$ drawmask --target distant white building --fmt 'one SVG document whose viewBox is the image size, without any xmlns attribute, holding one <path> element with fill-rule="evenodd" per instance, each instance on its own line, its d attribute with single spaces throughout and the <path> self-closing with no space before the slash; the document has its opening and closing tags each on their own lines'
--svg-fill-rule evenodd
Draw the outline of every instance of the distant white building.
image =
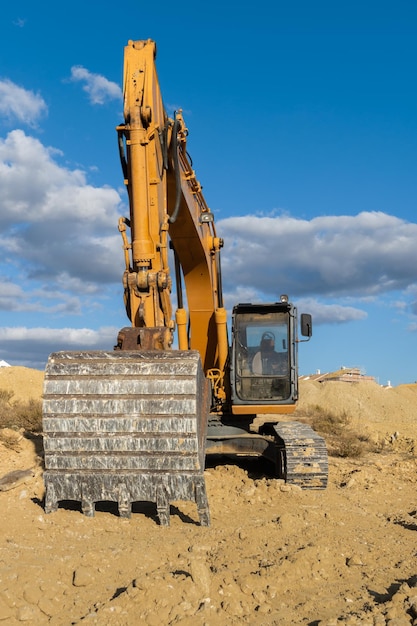
<svg viewBox="0 0 417 626">
<path fill-rule="evenodd" d="M 0 360 L 0 367 L 10 367 L 10 364 L 3 360 Z"/>
</svg>

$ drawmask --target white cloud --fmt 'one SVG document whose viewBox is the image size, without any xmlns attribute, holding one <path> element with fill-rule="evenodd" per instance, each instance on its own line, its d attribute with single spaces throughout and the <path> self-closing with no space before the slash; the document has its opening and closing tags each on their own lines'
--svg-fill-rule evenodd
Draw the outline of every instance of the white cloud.
<svg viewBox="0 0 417 626">
<path fill-rule="evenodd" d="M 313 298 L 304 298 L 296 301 L 297 308 L 300 313 L 306 312 L 311 314 L 315 324 L 336 324 L 365 319 L 368 315 L 367 312 L 362 309 L 340 303 L 325 303 Z"/>
<path fill-rule="evenodd" d="M 249 285 L 247 286 L 243 286 L 236 284 L 237 285 L 232 285 L 225 291 L 224 296 L 224 305 L 227 310 L 231 312 L 234 305 L 238 303 L 253 303 L 262 301 L 262 297 L 254 286 Z"/>
<path fill-rule="evenodd" d="M 91 72 L 82 66 L 73 66 L 71 69 L 71 80 L 74 82 L 79 82 L 84 83 L 83 90 L 89 95 L 90 103 L 97 105 L 101 105 L 110 100 L 122 98 L 122 92 L 118 84 L 109 80 L 101 75 Z"/>
<path fill-rule="evenodd" d="M 226 241 L 223 254 L 225 285 L 233 290 L 238 286 L 242 289 L 256 287 L 259 292 L 274 297 L 283 292 L 299 297 L 311 295 L 364 297 L 404 289 L 416 282 L 415 268 L 417 264 L 417 225 L 380 212 L 364 212 L 354 216 L 328 216 L 315 218 L 310 221 L 292 218 L 286 215 L 271 217 L 248 216 L 227 218 L 218 223 L 218 232 Z"/>
<path fill-rule="evenodd" d="M 0 277 L 0 310 L 5 312 L 24 313 L 45 313 L 51 315 L 61 315 L 65 314 L 78 315 L 81 313 L 81 302 L 78 296 L 68 294 L 68 288 L 58 291 L 52 291 L 45 288 L 41 288 L 23 289 L 21 285 Z"/>
<path fill-rule="evenodd" d="M 57 329 L 37 327 L 38 328 L 16 327 L 0 327 L 0 342 L 5 342 L 9 341 L 26 343 L 27 341 L 48 343 L 51 349 L 56 342 L 63 343 L 68 346 L 72 346 L 76 349 L 80 349 L 84 346 L 89 349 L 99 346 L 113 338 L 116 329 L 108 327 L 103 327 L 97 330 L 93 330 L 88 328 L 61 328 Z"/>
<path fill-rule="evenodd" d="M 109 298 L 119 297 L 122 310 L 121 277 L 124 269 L 122 244 L 116 223 L 123 208 L 119 192 L 107 186 L 95 187 L 89 184 L 85 171 L 62 166 L 59 162 L 61 153 L 18 129 L 0 139 L 0 268 L 3 278 L 0 284 L 0 310 L 20 313 L 24 311 L 54 316 L 77 315 L 105 308 Z M 283 292 L 297 302 L 310 301 L 304 310 L 314 313 L 315 323 L 340 323 L 362 319 L 366 314 L 362 307 L 364 300 L 389 292 L 405 293 L 403 301 L 410 302 L 417 287 L 415 268 L 417 264 L 417 225 L 380 212 L 364 212 L 354 216 L 327 216 L 304 220 L 285 215 L 263 217 L 257 216 L 232 217 L 218 221 L 218 234 L 226 240 L 223 255 L 223 279 L 226 306 L 230 311 L 236 302 L 275 302 Z M 410 313 L 417 312 L 417 305 L 413 305 Z"/>
<path fill-rule="evenodd" d="M 85 328 L 52 328 L 38 327 L 34 328 L 22 327 L 0 327 L 0 358 L 5 360 L 12 365 L 16 364 L 39 369 L 43 369 L 50 353 L 57 351 L 80 350 L 112 350 L 117 338 L 118 329 L 111 327 L 102 327 L 96 330 Z"/>
<path fill-rule="evenodd" d="M 26 135 L 22 130 L 14 130 L 4 139 L 0 139 L 0 221 L 2 232 L 0 239 L 0 252 L 18 265 L 27 264 L 26 273 L 33 278 L 59 281 L 63 275 L 67 276 L 66 289 L 71 291 L 71 285 L 85 283 L 87 291 L 92 291 L 91 281 L 108 283 L 119 279 L 122 272 L 121 240 L 117 228 L 121 198 L 117 191 L 107 186 L 94 187 L 88 183 L 84 172 L 63 167 L 54 158 L 58 151 L 45 147 L 39 140 Z M 114 261 L 120 257 L 120 267 L 118 271 Z"/>
<path fill-rule="evenodd" d="M 295 301 L 291 299 L 298 309 L 299 313 L 305 312 L 313 315 L 315 324 L 336 323 L 343 323 L 363 319 L 367 317 L 367 313 L 362 309 L 349 305 L 341 303 L 325 303 L 314 298 L 302 298 Z M 237 285 L 232 289 L 228 289 L 224 295 L 225 305 L 226 309 L 231 313 L 234 305 L 238 303 L 248 302 L 249 303 L 258 303 L 277 302 L 282 292 L 276 293 L 274 298 L 268 297 L 268 295 L 257 290 L 255 286 L 243 287 Z"/>
<path fill-rule="evenodd" d="M 85 295 L 93 295 L 97 294 L 100 290 L 100 284 L 93 282 L 87 282 L 87 281 L 75 276 L 70 276 L 67 271 L 63 271 L 63 272 L 57 275 L 55 279 L 56 285 L 59 290 L 69 290 L 74 293 Z"/>
<path fill-rule="evenodd" d="M 79 220 L 85 224 L 93 221 L 99 227 L 110 224 L 114 217 L 114 208 L 120 201 L 120 196 L 115 190 L 105 186 L 98 188 L 87 184 L 85 173 L 79 169 L 71 170 L 61 165 L 53 158 L 60 154 L 56 149 L 44 146 L 38 139 L 27 135 L 21 130 L 12 130 L 5 139 L 0 139 L 0 197 L 1 207 L 0 220 L 3 224 L 29 221 L 33 222 L 60 221 L 64 219 Z"/>
<path fill-rule="evenodd" d="M 27 20 L 26 19 L 18 18 L 17 19 L 13 21 L 13 23 L 14 25 L 20 27 L 18 28 L 23 28 L 25 25 Z"/>
<path fill-rule="evenodd" d="M 48 110 L 45 101 L 40 95 L 25 89 L 17 85 L 8 79 L 4 79 L 0 81 L 0 115 L 4 116 L 10 121 L 15 120 L 29 126 L 35 126 L 41 117 L 46 114 Z"/>
</svg>

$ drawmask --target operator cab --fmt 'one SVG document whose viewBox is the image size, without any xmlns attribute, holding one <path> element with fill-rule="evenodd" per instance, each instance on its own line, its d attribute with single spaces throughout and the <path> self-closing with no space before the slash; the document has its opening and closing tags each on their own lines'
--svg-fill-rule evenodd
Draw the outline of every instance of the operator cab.
<svg viewBox="0 0 417 626">
<path fill-rule="evenodd" d="M 298 396 L 297 363 L 297 332 L 296 309 L 283 295 L 281 302 L 267 305 L 239 304 L 233 308 L 233 338 L 231 371 L 232 401 L 233 406 L 242 405 L 271 405 L 294 404 Z M 302 333 L 311 336 L 311 316 L 303 316 Z"/>
</svg>

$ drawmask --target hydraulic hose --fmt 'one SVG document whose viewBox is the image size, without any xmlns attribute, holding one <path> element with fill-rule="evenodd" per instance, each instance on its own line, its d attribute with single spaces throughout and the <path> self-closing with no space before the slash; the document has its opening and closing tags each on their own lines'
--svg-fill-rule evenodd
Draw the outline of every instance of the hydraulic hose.
<svg viewBox="0 0 417 626">
<path fill-rule="evenodd" d="M 175 204 L 174 209 L 172 214 L 169 218 L 169 223 L 174 223 L 177 218 L 180 206 L 181 198 L 181 182 L 179 162 L 178 153 L 178 137 L 177 137 L 179 125 L 178 119 L 176 118 L 176 114 L 174 114 L 174 122 L 172 134 L 172 138 L 171 145 L 174 168 L 175 177 L 176 193 Z"/>
<path fill-rule="evenodd" d="M 179 309 L 183 308 L 183 291 L 182 284 L 181 269 L 178 257 L 176 252 L 174 248 L 175 273 L 176 277 L 177 299 L 177 305 Z"/>
<path fill-rule="evenodd" d="M 168 130 L 169 122 L 167 121 L 164 126 L 162 130 L 159 131 L 159 137 L 161 145 L 163 158 L 163 164 L 164 170 L 167 170 L 169 165 L 168 160 Z"/>
<path fill-rule="evenodd" d="M 125 150 L 124 139 L 124 134 L 123 130 L 118 129 L 118 139 L 119 153 L 122 170 L 125 181 L 128 177 L 128 172 L 126 156 Z"/>
<path fill-rule="evenodd" d="M 221 270 L 220 251 L 216 251 L 217 263 L 217 282 L 218 300 L 218 304 L 219 308 L 223 308 L 223 298 L 222 277 Z"/>
</svg>

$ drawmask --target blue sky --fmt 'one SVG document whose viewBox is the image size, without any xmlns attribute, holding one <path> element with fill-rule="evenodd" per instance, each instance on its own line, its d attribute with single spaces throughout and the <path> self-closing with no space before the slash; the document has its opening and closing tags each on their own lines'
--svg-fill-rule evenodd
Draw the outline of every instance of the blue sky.
<svg viewBox="0 0 417 626">
<path fill-rule="evenodd" d="M 225 243 L 223 254 L 224 286 L 228 310 L 238 301 L 273 301 L 286 292 L 302 311 L 314 314 L 313 341 L 300 345 L 300 373 L 332 370 L 356 365 L 385 385 L 417 380 L 417 226 L 416 219 L 417 91 L 415 73 L 417 62 L 417 4 L 412 1 L 310 2 L 213 2 L 182 6 L 165 0 L 152 4 L 126 1 L 119 10 L 112 0 L 73 1 L 61 10 L 54 2 L 22 0 L 2 7 L 0 38 L 0 360 L 42 369 L 49 353 L 59 349 L 112 349 L 119 328 L 127 324 L 123 306 L 121 281 L 124 265 L 117 219 L 127 211 L 114 127 L 122 121 L 121 85 L 124 47 L 129 39 L 155 39 L 158 49 L 157 66 L 167 112 L 181 107 L 190 132 L 188 146 L 196 172 Z"/>
</svg>

